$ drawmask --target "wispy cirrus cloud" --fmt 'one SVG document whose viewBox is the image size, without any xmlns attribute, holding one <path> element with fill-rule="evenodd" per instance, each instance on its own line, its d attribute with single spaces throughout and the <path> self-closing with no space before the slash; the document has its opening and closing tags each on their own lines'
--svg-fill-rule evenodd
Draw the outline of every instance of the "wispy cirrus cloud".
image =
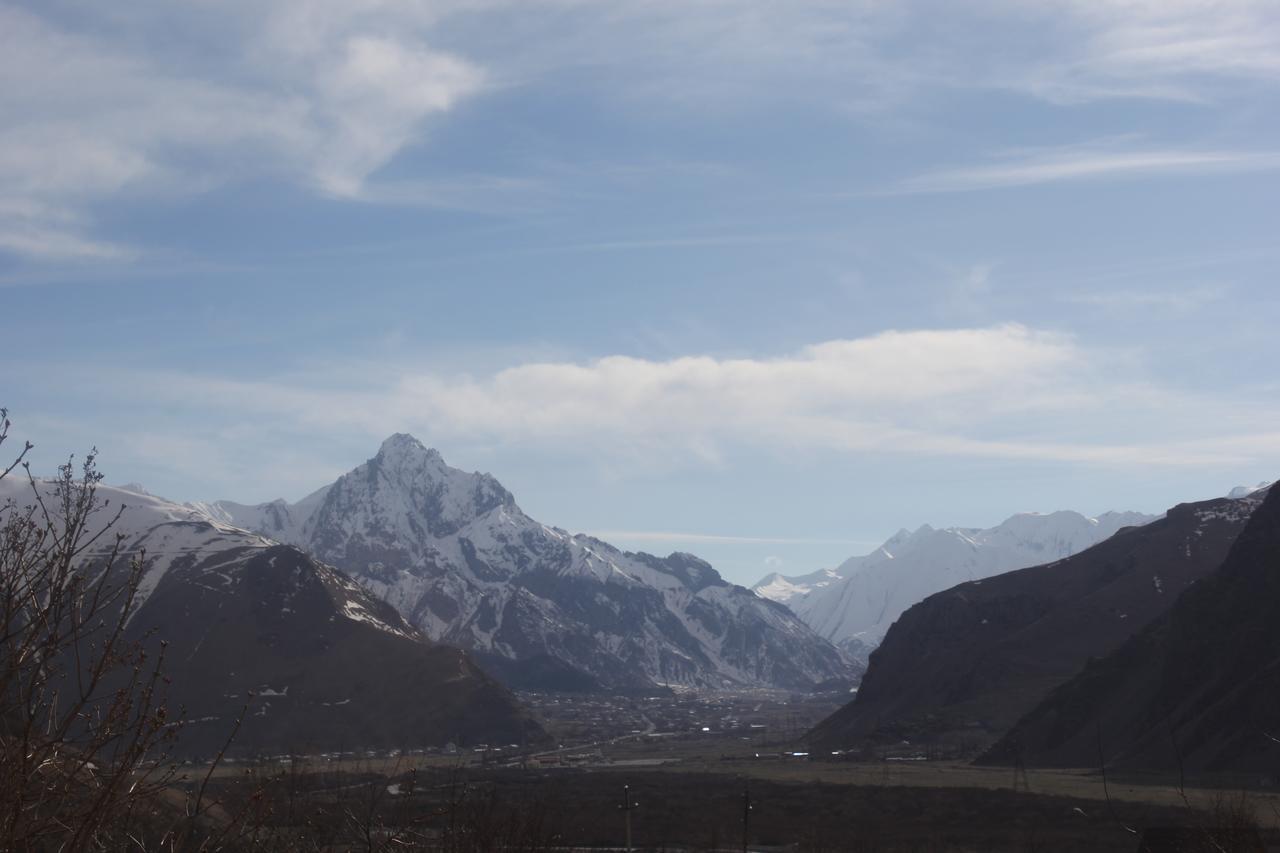
<svg viewBox="0 0 1280 853">
<path fill-rule="evenodd" d="M 30 198 L 0 199 L 0 250 L 27 257 L 42 259 L 59 259 L 72 258 L 97 261 L 113 261 L 131 258 L 134 253 L 127 248 L 84 235 L 85 217 L 73 208 L 60 205 L 53 205 Z"/>
<path fill-rule="evenodd" d="M 1084 146 L 1013 152 L 991 162 L 923 173 L 904 180 L 889 193 L 934 193 L 965 192 L 1087 180 L 1127 179 L 1164 174 L 1198 175 L 1273 170 L 1280 169 L 1280 151 L 1234 151 L 1155 149 L 1118 149 L 1106 146 L 1094 147 Z"/>
<path fill-rule="evenodd" d="M 760 3 L 749 0 L 440 0 L 428 3 L 344 3 L 327 0 L 287 0 L 265 5 L 235 0 L 215 6 L 144 1 L 59 12 L 61 4 L 0 4 L 0 196 L 14 203 L 0 210 L 0 249 L 30 258 L 99 261 L 132 257 L 137 247 L 117 246 L 102 235 L 98 215 L 104 203 L 200 192 L 239 180 L 270 180 L 301 187 L 329 199 L 521 212 L 520 196 L 556 180 L 533 160 L 504 164 L 503 177 L 431 179 L 408 174 L 393 182 L 370 180 L 404 152 L 428 139 L 433 125 L 483 93 L 524 89 L 601 95 L 591 105 L 658 106 L 694 123 L 730 110 L 768 114 L 781 102 L 845 117 L 873 115 L 878 124 L 918 121 L 911 104 L 950 93 L 1014 89 L 1052 103 L 1130 97 L 1210 102 L 1242 97 L 1241 82 L 1271 87 L 1280 81 L 1280 19 L 1268 2 L 1061 0 L 1033 5 L 996 0 L 942 7 L 919 0 Z M 919 175 L 900 190 L 937 192 L 1149 173 L 1274 168 L 1274 153 L 1154 145 L 1147 151 L 1058 152 Z"/>
<path fill-rule="evenodd" d="M 295 182 L 333 198 L 450 204 L 450 188 L 368 186 L 368 178 L 425 135 L 429 122 L 487 89 L 537 85 L 569 70 L 591 69 L 581 85 L 607 89 L 609 96 L 714 109 L 758 108 L 798 97 L 828 110 L 886 114 L 921 94 L 1014 87 L 1054 102 L 1117 96 L 1198 99 L 1231 94 L 1223 81 L 1280 81 L 1280 23 L 1267 2 L 1089 2 L 1064 0 L 1028 7 L 999 0 L 939 8 L 915 0 L 765 4 L 740 0 L 630 0 L 607 4 L 568 0 L 455 0 L 427 3 L 278 2 L 267 6 L 237 1 L 217 6 L 145 2 L 60 16 L 34 6 L 0 3 L 0 194 L 24 202 L 25 214 L 0 211 L 0 246 L 33 256 L 99 259 L 129 254 L 93 236 L 92 210 L 103 200 L 137 192 L 190 191 L 245 176 Z M 1109 174 L 1240 167 L 1251 155 L 1230 151 L 1157 150 L 992 166 L 920 176 L 915 189 L 1014 185 Z"/>
<path fill-rule="evenodd" d="M 1268 0 L 1240 0 L 1226 4 L 1209 0 L 1066 0 L 1038 6 L 1039 15 L 1056 18 L 1053 35 L 1040 58 L 1023 69 L 1028 73 L 1008 84 L 1049 100 L 1070 103 L 1107 98 L 1151 98 L 1205 103 L 1218 99 L 1246 96 L 1237 88 L 1242 81 L 1273 85 L 1280 81 L 1280 20 Z"/>
<path fill-rule="evenodd" d="M 487 84 L 482 68 L 429 44 L 412 11 L 320 16 L 301 14 L 308 4 L 282 3 L 256 16 L 258 27 L 235 28 L 243 10 L 231 8 L 215 26 L 191 9 L 185 19 L 174 8 L 140 6 L 101 16 L 83 15 L 83 26 L 74 30 L 32 11 L 0 3 L 0 197 L 0 248 L 37 258 L 98 260 L 130 257 L 134 251 L 93 236 L 93 209 L 107 199 L 188 194 L 234 180 L 269 178 L 300 184 L 329 197 L 359 197 L 366 179 L 420 134 L 422 122 L 480 91 Z M 169 35 L 140 47 L 129 26 L 146 31 L 170 25 L 185 38 L 193 56 L 165 50 Z M 200 48 L 217 58 L 202 68 Z"/>
<path fill-rule="evenodd" d="M 1194 310 L 1224 299 L 1229 295 L 1231 288 L 1225 285 L 1210 285 L 1187 289 L 1170 288 L 1160 289 L 1139 289 L 1117 288 L 1084 292 L 1071 292 L 1060 295 L 1062 301 L 1111 309 L 1142 309 L 1157 308 L 1184 312 Z"/>
</svg>

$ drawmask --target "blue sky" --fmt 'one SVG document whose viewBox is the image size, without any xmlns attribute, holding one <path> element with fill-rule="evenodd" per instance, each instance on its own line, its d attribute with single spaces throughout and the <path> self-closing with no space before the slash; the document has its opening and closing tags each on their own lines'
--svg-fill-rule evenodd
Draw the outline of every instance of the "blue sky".
<svg viewBox="0 0 1280 853">
<path fill-rule="evenodd" d="M 1280 472 L 1277 200 L 1280 196 L 1280 13 L 1266 2 L 749 2 L 745 0 L 491 0 L 80 4 L 0 4 L 0 297 L 5 325 L 0 397 L 42 468 L 96 443 L 107 475 L 176 499 L 295 499 L 370 456 L 388 433 L 409 430 L 457 466 L 494 472 L 537 519 L 651 551 L 693 550 L 742 583 L 773 569 L 798 574 L 867 550 L 903 525 L 992 525 L 1017 510 L 1155 510 Z"/>
</svg>

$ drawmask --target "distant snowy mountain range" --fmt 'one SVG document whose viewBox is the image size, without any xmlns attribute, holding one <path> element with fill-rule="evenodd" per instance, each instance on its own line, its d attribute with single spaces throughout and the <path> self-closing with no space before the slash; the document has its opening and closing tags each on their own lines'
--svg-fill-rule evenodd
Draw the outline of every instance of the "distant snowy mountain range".
<svg viewBox="0 0 1280 853">
<path fill-rule="evenodd" d="M 819 634 L 855 654 L 866 654 L 881 641 L 891 625 L 907 608 L 933 594 L 962 583 L 1068 557 L 1112 536 L 1121 528 L 1146 524 L 1157 517 L 1134 512 L 1109 512 L 1092 519 L 1070 510 L 1045 514 L 1027 513 L 1015 515 L 991 529 L 956 528 L 936 529 L 925 524 L 914 531 L 901 530 L 875 551 L 848 559 L 837 568 L 799 576 L 768 575 L 753 587 L 759 595 L 786 604 Z"/>
<path fill-rule="evenodd" d="M 692 555 L 676 553 L 664 558 L 621 551 L 604 542 L 536 522 L 521 511 L 511 494 L 491 475 L 457 470 L 409 435 L 389 437 L 372 459 L 297 503 L 242 504 L 226 501 L 192 505 L 192 509 L 218 521 L 296 546 L 345 571 L 388 602 L 430 638 L 474 651 L 485 666 L 512 685 L 649 690 L 657 684 L 713 687 L 754 686 L 804 688 L 858 677 L 860 669 L 785 607 L 723 580 L 710 565 Z"/>
</svg>

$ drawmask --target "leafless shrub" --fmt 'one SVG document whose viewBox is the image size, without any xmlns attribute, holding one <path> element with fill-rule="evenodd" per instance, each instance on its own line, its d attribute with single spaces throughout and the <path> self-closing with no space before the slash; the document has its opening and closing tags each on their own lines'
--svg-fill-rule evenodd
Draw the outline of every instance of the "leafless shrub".
<svg viewBox="0 0 1280 853">
<path fill-rule="evenodd" d="M 144 559 L 122 557 L 123 537 L 113 531 L 124 507 L 110 507 L 97 494 L 96 450 L 77 467 L 69 460 L 49 484 L 37 484 L 25 459 L 32 447 L 28 442 L 0 473 L 0 479 L 25 476 L 31 488 L 29 504 L 11 499 L 0 505 L 0 848 L 89 850 L 152 846 L 150 827 L 172 822 L 176 807 L 161 796 L 174 775 L 166 751 L 179 726 L 165 705 L 164 651 L 149 656 L 140 641 L 125 642 L 125 628 L 137 605 Z M 0 409 L 0 446 L 8 440 L 10 425 L 6 410 Z"/>
<path fill-rule="evenodd" d="M 1261 838 L 1261 826 L 1254 801 L 1243 791 L 1218 793 L 1209 809 L 1203 849 L 1215 853 L 1253 853 L 1262 849 Z"/>
</svg>

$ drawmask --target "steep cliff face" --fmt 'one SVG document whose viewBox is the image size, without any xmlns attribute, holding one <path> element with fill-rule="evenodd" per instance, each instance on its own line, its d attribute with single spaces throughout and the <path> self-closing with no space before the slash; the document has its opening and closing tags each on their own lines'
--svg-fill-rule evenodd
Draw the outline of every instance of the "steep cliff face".
<svg viewBox="0 0 1280 853">
<path fill-rule="evenodd" d="M 665 558 L 623 552 L 595 538 L 574 535 L 528 518 L 493 476 L 451 469 L 438 454 L 405 434 L 384 441 L 377 455 L 320 492 L 312 507 L 287 507 L 294 543 L 356 577 L 430 637 L 475 651 L 494 672 L 516 685 L 622 689 L 670 685 L 710 687 L 769 686 L 802 689 L 832 680 L 855 678 L 859 670 L 787 609 L 723 580 L 708 564 L 689 554 L 673 554 Z M 265 508 L 220 503 L 211 506 L 232 522 L 251 527 L 275 516 Z"/>
<path fill-rule="evenodd" d="M 1167 610 L 1181 592 L 1219 566 L 1260 500 L 1257 494 L 1237 500 L 1225 499 L 1175 506 L 1160 520 L 1121 532 L 1088 550 L 1062 560 L 959 585 L 926 599 L 903 613 L 872 658 L 856 699 L 816 728 L 810 736 L 814 743 L 839 748 L 874 739 L 958 739 L 987 744 L 1002 734 L 1055 687 L 1074 676 L 1089 658 L 1108 653 Z"/>
<path fill-rule="evenodd" d="M 983 758 L 991 764 L 1023 759 L 1039 765 L 1097 766 L 1100 739 L 1107 763 L 1133 768 L 1273 771 L 1280 759 L 1280 586 L 1280 490 L 1273 489 L 1251 517 L 1220 567 L 1185 591 L 1170 610 L 1110 654 L 1091 662 L 1074 678 L 1051 693 Z"/>
</svg>

